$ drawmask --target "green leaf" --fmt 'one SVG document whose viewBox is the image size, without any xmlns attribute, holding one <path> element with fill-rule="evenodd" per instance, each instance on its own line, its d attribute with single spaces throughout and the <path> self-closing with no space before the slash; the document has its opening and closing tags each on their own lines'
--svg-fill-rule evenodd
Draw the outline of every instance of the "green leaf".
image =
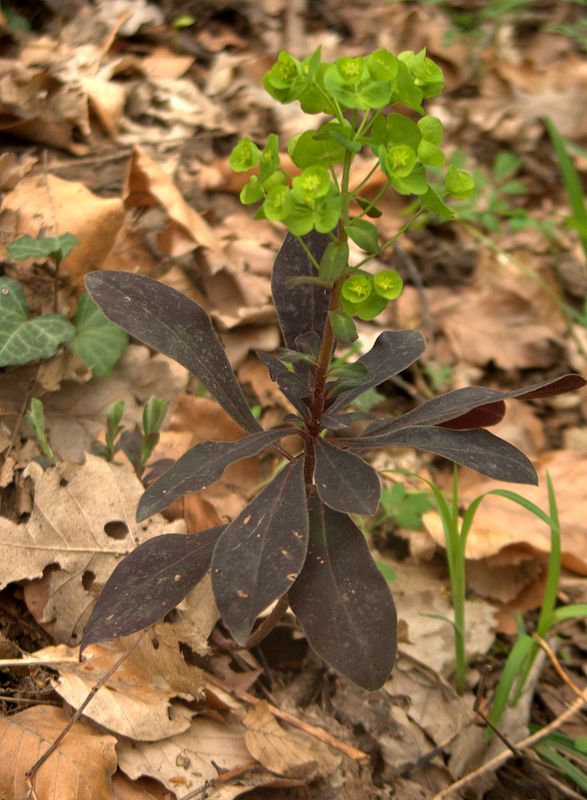
<svg viewBox="0 0 587 800">
<path fill-rule="evenodd" d="M 466 171 L 451 165 L 447 171 L 445 182 L 447 192 L 452 196 L 458 199 L 464 199 L 471 196 L 475 190 L 475 182 L 472 176 Z"/>
<path fill-rule="evenodd" d="M 287 149 L 294 164 L 302 169 L 318 164 L 325 166 L 340 162 L 344 159 L 345 148 L 331 136 L 333 123 L 321 127 L 318 132 L 314 131 L 306 131 L 294 139 L 292 145 Z"/>
<path fill-rule="evenodd" d="M 345 345 L 350 345 L 359 337 L 353 319 L 347 314 L 339 312 L 329 312 L 329 317 L 333 332 L 338 343 Z"/>
<path fill-rule="evenodd" d="M 28 309 L 22 288 L 18 283 L 8 278 L 0 278 L 0 367 L 12 365 L 25 364 L 35 360 L 48 358 L 54 354 L 62 344 L 72 339 L 75 329 L 64 316 L 56 314 L 43 315 L 31 320 L 28 319 Z"/>
<path fill-rule="evenodd" d="M 86 291 L 79 299 L 75 316 L 75 334 L 69 345 L 70 350 L 81 358 L 86 366 L 93 371 L 94 377 L 107 377 L 128 346 L 128 334 L 118 326 L 108 320 Z"/>
<path fill-rule="evenodd" d="M 143 430 L 145 435 L 158 434 L 163 423 L 167 410 L 168 406 L 167 402 L 154 396 L 150 396 L 145 406 L 143 413 Z"/>
<path fill-rule="evenodd" d="M 32 429 L 41 450 L 50 465 L 56 464 L 56 457 L 47 437 L 45 426 L 45 416 L 43 402 L 37 398 L 32 398 L 30 408 L 27 414 L 26 419 Z"/>
<path fill-rule="evenodd" d="M 442 141 L 444 129 L 441 121 L 437 117 L 431 116 L 424 116 L 417 122 L 417 126 L 422 135 L 422 138 L 429 143 L 439 146 Z"/>
<path fill-rule="evenodd" d="M 425 194 L 421 196 L 420 201 L 423 207 L 443 218 L 449 220 L 455 219 L 455 213 L 447 206 L 433 189 L 429 186 Z"/>
<path fill-rule="evenodd" d="M 339 279 L 348 267 L 349 251 L 348 245 L 344 242 L 335 241 L 328 244 L 320 262 L 320 269 L 319 271 L 320 277 L 329 282 L 333 283 Z"/>
<path fill-rule="evenodd" d="M 11 260 L 20 261 L 32 258 L 40 259 L 44 260 L 50 258 L 58 263 L 68 256 L 73 248 L 79 244 L 79 240 L 73 235 L 69 233 L 65 233 L 57 237 L 43 237 L 35 238 L 28 235 L 23 236 L 9 244 L 7 247 L 7 252 Z"/>
<path fill-rule="evenodd" d="M 28 318 L 28 306 L 26 302 L 24 291 L 19 283 L 6 277 L 0 277 L 0 309 L 3 318 L 6 313 L 16 314 L 20 318 Z"/>
<path fill-rule="evenodd" d="M 521 165 L 521 160 L 512 153 L 505 151 L 501 151 L 496 157 L 494 161 L 492 170 L 494 178 L 498 181 L 500 181 L 512 176 L 517 172 Z"/>
<path fill-rule="evenodd" d="M 362 219 L 353 219 L 349 224 L 345 226 L 345 231 L 352 241 L 360 247 L 366 252 L 372 254 L 378 251 L 378 231 L 374 224 Z"/>
</svg>

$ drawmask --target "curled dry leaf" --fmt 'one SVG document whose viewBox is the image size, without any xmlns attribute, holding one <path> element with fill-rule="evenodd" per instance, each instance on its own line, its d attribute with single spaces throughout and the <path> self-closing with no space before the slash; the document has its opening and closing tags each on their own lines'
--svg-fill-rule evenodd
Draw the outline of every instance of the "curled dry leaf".
<svg viewBox="0 0 587 800">
<path fill-rule="evenodd" d="M 109 735 L 104 735 L 85 722 L 77 722 L 53 754 L 40 768 L 31 781 L 37 800 L 52 800 L 56 798 L 71 800 L 93 800 L 112 797 L 111 777 L 116 769 L 116 739 Z M 68 722 L 68 717 L 63 710 L 52 706 L 35 706 L 8 717 L 0 718 L 0 796 L 5 800 L 22 800 L 29 795 L 25 774 L 58 736 Z"/>
<path fill-rule="evenodd" d="M 189 699 L 198 699 L 205 686 L 200 670 L 187 664 L 182 657 L 178 642 L 159 636 L 157 629 L 168 627 L 162 624 L 142 640 L 85 709 L 84 715 L 108 730 L 133 740 L 158 741 L 182 732 L 190 727 L 192 712 L 183 705 L 172 702 L 172 698 L 179 696 Z M 92 688 L 132 644 L 130 637 L 105 645 L 90 644 L 84 651 L 82 663 L 76 661 L 58 666 L 59 678 L 55 683 L 56 692 L 73 708 L 78 708 Z M 46 648 L 34 654 L 41 659 L 56 660 L 77 655 L 78 649 L 60 645 Z"/>
<path fill-rule="evenodd" d="M 336 769 L 341 759 L 340 755 L 334 755 L 324 743 L 317 741 L 305 733 L 285 730 L 275 719 L 266 701 L 260 701 L 249 710 L 243 719 L 243 723 L 247 730 L 245 734 L 245 743 L 248 750 L 265 768 L 274 773 L 287 776 L 311 779 L 319 775 L 328 775 Z"/>
<path fill-rule="evenodd" d="M 29 175 L 22 179 L 14 189 L 5 196 L 0 210 L 13 212 L 19 215 L 15 237 L 26 234 L 33 236 L 56 235 L 65 232 L 75 235 L 80 242 L 64 260 L 61 266 L 62 273 L 68 275 L 72 284 L 81 290 L 83 277 L 89 271 L 100 267 L 112 249 L 117 234 L 123 225 L 124 207 L 121 199 L 99 197 L 84 186 L 81 182 L 68 181 L 49 174 L 45 175 Z"/>
<path fill-rule="evenodd" d="M 176 257 L 190 252 L 199 247 L 206 247 L 216 260 L 220 259 L 221 249 L 216 235 L 200 214 L 188 205 L 173 181 L 161 166 L 154 161 L 141 147 L 135 147 L 129 164 L 123 192 L 125 208 L 142 208 L 158 205 L 162 206 L 169 218 L 169 226 L 159 235 L 159 242 L 163 250 Z"/>
</svg>

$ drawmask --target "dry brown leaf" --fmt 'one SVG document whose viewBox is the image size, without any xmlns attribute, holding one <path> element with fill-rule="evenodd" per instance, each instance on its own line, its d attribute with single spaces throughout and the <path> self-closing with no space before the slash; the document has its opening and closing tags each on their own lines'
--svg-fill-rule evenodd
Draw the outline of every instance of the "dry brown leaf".
<svg viewBox="0 0 587 800">
<path fill-rule="evenodd" d="M 149 55 L 145 56 L 141 61 L 141 67 L 145 74 L 150 78 L 158 78 L 175 80 L 183 76 L 195 61 L 194 57 L 189 55 L 179 55 L 163 45 L 154 48 Z"/>
<path fill-rule="evenodd" d="M 434 564 L 420 564 L 410 565 L 403 563 L 393 584 L 394 595 L 400 619 L 407 624 L 408 641 L 400 643 L 399 651 L 444 677 L 450 675 L 454 669 L 454 635 L 450 620 L 454 619 L 445 577 L 440 577 L 438 569 Z M 495 610 L 491 605 L 483 601 L 467 601 L 466 606 L 467 625 L 465 646 L 468 657 L 487 652 L 494 640 Z"/>
<path fill-rule="evenodd" d="M 28 155 L 18 159 L 14 153 L 6 152 L 0 155 L 0 192 L 6 192 L 14 189 L 18 182 L 24 178 L 37 163 L 37 158 Z"/>
<path fill-rule="evenodd" d="M 288 401 L 280 390 L 276 383 L 272 380 L 266 366 L 254 355 L 248 357 L 238 370 L 237 374 L 240 382 L 243 385 L 250 384 L 262 407 L 265 409 L 270 406 L 277 405 L 289 413 L 295 413 L 295 409 L 292 404 Z"/>
<path fill-rule="evenodd" d="M 4 586 L 11 582 L 41 577 L 49 565 L 59 565 L 48 571 L 48 601 L 37 618 L 46 623 L 53 622 L 52 632 L 58 642 L 68 642 L 79 637 L 96 598 L 98 588 L 104 584 L 121 557 L 146 540 L 169 530 L 184 530 L 181 523 L 167 523 L 159 516 L 139 525 L 135 521 L 135 511 L 144 487 L 132 472 L 95 456 L 88 456 L 85 465 L 61 464 L 46 471 L 33 461 L 24 473 L 32 479 L 34 486 L 34 508 L 28 523 L 19 525 L 0 517 L 0 585 Z"/>
<path fill-rule="evenodd" d="M 33 236 L 46 235 L 56 236 L 66 232 L 75 235 L 80 243 L 61 264 L 63 274 L 68 274 L 73 285 L 78 289 L 82 288 L 83 278 L 88 272 L 101 266 L 112 248 L 117 233 L 123 224 L 124 208 L 121 200 L 117 198 L 102 198 L 89 191 L 81 182 L 67 181 L 50 174 L 24 177 L 10 193 L 5 196 L 0 210 L 14 212 L 19 216 L 15 237 L 26 234 Z"/>
<path fill-rule="evenodd" d="M 393 697 L 409 698 L 408 702 L 409 706 L 408 711 L 409 717 L 421 727 L 434 743 L 441 744 L 462 729 L 472 716 L 471 702 L 469 697 L 460 696 L 444 678 L 426 665 L 416 661 L 404 654 L 400 654 L 391 679 L 385 685 L 386 691 Z"/>
<path fill-rule="evenodd" d="M 585 514 L 587 503 L 587 455 L 576 451 L 552 451 L 542 455 L 535 463 L 539 478 L 539 486 L 515 487 L 519 494 L 534 503 L 547 513 L 549 508 L 546 478 L 546 471 L 550 474 L 554 487 L 558 505 L 561 533 L 562 562 L 565 567 L 582 575 L 587 575 L 587 525 Z M 483 559 L 499 553 L 509 546 L 523 544 L 539 553 L 546 554 L 550 552 L 550 529 L 532 514 L 515 503 L 499 496 L 489 496 L 484 499 L 477 512 L 474 523 L 468 535 L 466 555 L 470 559 Z M 489 479 L 477 478 L 469 480 L 461 493 L 461 502 L 466 505 L 478 496 L 491 490 L 509 488 L 507 484 Z M 442 546 L 444 541 L 441 522 L 436 514 L 428 513 L 423 518 L 426 528 L 437 543 Z"/>
<path fill-rule="evenodd" d="M 207 780 L 213 780 L 219 775 L 215 765 L 222 769 L 231 769 L 251 761 L 250 756 L 244 742 L 244 729 L 238 724 L 223 723 L 199 717 L 193 721 L 189 730 L 159 742 L 148 743 L 120 741 L 118 746 L 119 766 L 132 780 L 144 776 L 149 776 L 161 781 L 170 791 L 181 791 L 182 794 L 201 785 Z"/>
<path fill-rule="evenodd" d="M 112 797 L 111 777 L 116 769 L 116 738 L 98 732 L 86 722 L 77 722 L 50 758 L 40 768 L 31 781 L 37 800 L 107 800 Z M 69 720 L 64 710 L 51 706 L 36 706 L 8 717 L 0 718 L 0 796 L 5 800 L 23 800 L 29 796 L 25 773 L 59 735 Z"/>
<path fill-rule="evenodd" d="M 505 370 L 549 367 L 559 361 L 564 342 L 550 324 L 544 323 L 532 305 L 518 295 L 503 288 L 485 287 L 479 290 L 470 288 L 457 290 L 435 289 L 429 298 L 431 314 L 451 343 L 456 360 L 484 367 L 490 362 Z"/>
<path fill-rule="evenodd" d="M 199 213 L 188 205 L 172 180 L 161 166 L 154 161 L 141 147 L 135 147 L 129 165 L 123 192 L 124 203 L 127 208 L 146 208 L 156 205 L 162 206 L 169 218 L 169 224 L 166 230 L 160 233 L 158 239 L 162 250 L 174 256 L 184 255 L 201 246 L 208 249 L 216 264 L 221 259 L 221 248 L 215 233 Z"/>
<path fill-rule="evenodd" d="M 113 796 L 113 800 L 170 800 L 169 795 L 165 788 L 154 781 L 148 780 L 131 781 L 121 773 L 117 772 L 112 778 Z"/>
<path fill-rule="evenodd" d="M 242 721 L 247 730 L 245 734 L 245 743 L 249 751 L 265 768 L 274 773 L 292 777 L 304 777 L 310 779 L 318 775 L 328 775 L 340 764 L 340 756 L 335 756 L 324 743 L 318 741 L 306 734 L 286 730 L 278 724 L 265 701 L 260 701 L 251 708 Z"/>
<path fill-rule="evenodd" d="M 84 711 L 84 715 L 108 730 L 134 740 L 159 741 L 189 729 L 193 713 L 182 704 L 172 702 L 172 698 L 180 696 L 186 699 L 198 699 L 203 691 L 204 681 L 198 668 L 187 665 L 180 651 L 178 640 L 161 635 L 167 626 L 162 622 L 149 632 L 92 700 Z M 58 665 L 59 678 L 55 682 L 55 690 L 72 708 L 78 708 L 96 683 L 130 647 L 136 635 L 105 644 L 93 644 L 84 649 L 84 661 Z M 51 661 L 78 655 L 80 650 L 59 645 L 38 651 L 34 656 Z"/>
</svg>

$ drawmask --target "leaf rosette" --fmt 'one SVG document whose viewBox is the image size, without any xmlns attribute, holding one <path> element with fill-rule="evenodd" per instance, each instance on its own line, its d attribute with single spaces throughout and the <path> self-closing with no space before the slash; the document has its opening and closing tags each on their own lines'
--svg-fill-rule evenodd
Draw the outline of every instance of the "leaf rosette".
<svg viewBox="0 0 587 800">
<path fill-rule="evenodd" d="M 349 515 L 376 513 L 380 496 L 379 476 L 362 456 L 369 450 L 387 446 L 416 447 L 501 480 L 536 484 L 536 471 L 526 455 L 487 430 L 504 416 L 507 398 L 539 398 L 577 389 L 586 383 L 579 375 L 568 375 L 508 392 L 482 387 L 466 387 L 435 398 L 401 416 L 388 419 L 371 418 L 360 436 L 350 434 L 357 415 L 347 408 L 363 393 L 409 368 L 425 351 L 424 337 L 416 330 L 384 331 L 369 351 L 352 364 L 333 368 L 319 387 L 319 355 L 329 315 L 330 290 L 312 282 L 289 287 L 290 278 L 313 275 L 314 266 L 307 252 L 319 263 L 330 241 L 326 234 L 311 233 L 304 239 L 305 251 L 295 236 L 288 234 L 274 264 L 272 288 L 286 350 L 273 355 L 259 354 L 273 378 L 298 412 L 285 427 L 264 431 L 252 413 L 207 314 L 198 304 L 171 288 L 144 276 L 121 272 L 96 271 L 86 278 L 87 289 L 104 314 L 134 337 L 187 367 L 246 432 L 241 439 L 231 442 L 202 441 L 189 450 L 143 493 L 136 516 L 141 521 L 187 493 L 197 492 L 220 478 L 226 466 L 279 444 L 280 439 L 298 434 L 300 449 L 232 522 L 195 535 L 164 535 L 140 546 L 117 566 L 103 590 L 85 630 L 82 646 L 137 631 L 167 614 L 211 568 L 214 593 L 224 623 L 240 646 L 248 642 L 260 612 L 276 601 L 289 602 L 311 646 L 335 669 L 369 691 L 380 687 L 390 674 L 396 654 L 396 615 L 388 584 L 372 559 L 362 534 Z M 339 330 L 348 330 L 344 320 L 338 320 Z"/>
</svg>

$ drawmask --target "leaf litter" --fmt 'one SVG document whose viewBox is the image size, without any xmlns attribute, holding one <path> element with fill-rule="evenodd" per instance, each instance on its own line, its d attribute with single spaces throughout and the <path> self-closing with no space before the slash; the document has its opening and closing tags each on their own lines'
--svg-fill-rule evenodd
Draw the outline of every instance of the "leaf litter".
<svg viewBox="0 0 587 800">
<path fill-rule="evenodd" d="M 276 427 L 290 410 L 280 405 L 250 353 L 267 342 L 279 345 L 267 270 L 280 237 L 268 223 L 254 230 L 233 196 L 240 188 L 227 168 L 226 153 L 235 131 L 263 139 L 268 129 L 292 130 L 296 114 L 270 107 L 258 81 L 281 46 L 306 48 L 322 41 L 330 58 L 380 46 L 394 50 L 425 47 L 446 64 L 449 89 L 476 85 L 475 97 L 453 96 L 434 107 L 457 146 L 469 149 L 484 136 L 490 150 L 508 146 L 526 159 L 534 182 L 540 173 L 531 151 L 546 161 L 540 118 L 546 108 L 564 135 L 582 145 L 586 59 L 563 38 L 542 31 L 521 37 L 514 14 L 494 41 L 482 43 L 484 69 L 475 74 L 470 42 L 455 35 L 447 5 L 371 3 L 357 14 L 356 4 L 322 4 L 314 20 L 296 21 L 281 3 L 246 4 L 227 17 L 207 9 L 209 25 L 174 29 L 153 4 L 120 2 L 79 9 L 67 25 L 56 15 L 51 33 L 17 36 L 2 67 L 1 122 L 13 136 L 50 148 L 40 162 L 8 153 L 0 154 L 0 247 L 20 235 L 74 233 L 82 242 L 62 264 L 60 302 L 72 307 L 86 273 L 98 267 L 128 269 L 162 279 L 203 303 L 217 325 L 233 366 L 242 365 L 239 377 L 269 409 Z M 377 788 L 311 739 L 303 744 L 260 703 L 247 712 L 242 700 L 206 683 L 194 661 L 215 655 L 207 640 L 218 618 L 208 585 L 196 588 L 166 622 L 158 623 L 135 656 L 95 698 L 104 705 L 76 724 L 58 752 L 35 776 L 36 796 L 87 796 L 72 787 L 82 775 L 96 796 L 152 797 L 140 780 L 147 775 L 176 798 L 231 769 L 243 768 L 241 786 L 215 782 L 209 797 L 232 798 L 264 782 L 278 791 L 276 775 L 311 779 L 312 796 L 379 797 L 392 784 L 401 797 L 430 796 L 470 767 L 474 743 L 480 759 L 485 748 L 472 723 L 472 694 L 459 698 L 451 687 L 450 622 L 445 579 L 434 554 L 443 541 L 436 516 L 424 518 L 429 544 L 395 567 L 400 626 L 400 657 L 393 677 L 373 700 L 337 679 L 331 707 L 323 710 L 320 724 L 361 745 L 370 737 L 374 761 L 382 759 Z M 0 446 L 5 459 L 1 553 L 4 598 L 19 590 L 38 624 L 50 632 L 55 644 L 37 653 L 38 660 L 76 654 L 71 646 L 107 577 L 134 542 L 167 533 L 199 530 L 232 520 L 272 469 L 271 458 L 251 457 L 230 467 L 219 484 L 174 511 L 175 522 L 151 519 L 145 531 L 133 521 L 142 487 L 122 459 L 110 466 L 87 453 L 104 428 L 105 411 L 114 400 L 126 399 L 128 425 L 138 424 L 146 397 L 154 393 L 175 404 L 153 460 L 172 457 L 211 437 L 233 442 L 243 434 L 210 399 L 195 397 L 186 371 L 134 344 L 109 378 L 94 380 L 60 355 L 46 365 L 2 374 Z M 452 369 L 452 390 L 473 380 L 506 390 L 523 370 L 541 381 L 566 361 L 585 374 L 582 325 L 572 338 L 560 309 L 511 265 L 516 262 L 556 289 L 558 277 L 547 251 L 503 233 L 501 256 L 477 246 L 472 281 L 423 290 L 436 331 L 435 350 Z M 513 613 L 540 607 L 549 531 L 500 498 L 486 498 L 469 537 L 470 649 L 481 660 L 493 643 L 495 629 L 512 631 Z M 560 499 L 564 566 L 576 575 L 585 576 L 583 515 L 586 468 L 579 434 L 587 416 L 585 399 L 576 408 L 540 403 L 531 414 L 509 415 L 510 439 L 532 454 L 542 485 L 526 495 L 546 509 L 543 475 L 548 468 Z M 26 796 L 25 771 L 67 722 L 63 711 L 35 704 L 1 719 L 4 753 L 16 746 L 19 754 L 8 775 L 0 766 L 0 793 L 11 799 Z M 88 660 L 52 668 L 57 691 L 73 708 L 121 650 L 124 641 L 87 647 Z M 64 464 L 45 472 L 34 462 L 30 433 L 16 424 L 29 387 L 44 394 L 50 437 Z M 4 273 L 24 282 L 35 314 L 46 309 L 51 278 L 37 265 L 24 263 Z M 461 731 L 466 753 L 447 761 L 418 762 Z M 466 476 L 463 483 L 464 501 L 499 484 Z M 548 178 L 531 198 L 538 207 L 553 193 L 554 167 L 544 164 Z M 101 160 L 114 154 L 115 187 L 100 183 Z M 412 315 L 408 327 L 422 314 L 419 297 L 398 312 Z M 16 477 L 21 504 L 32 516 L 21 521 L 15 511 Z M 67 161 L 68 180 L 61 178 L 65 150 L 78 160 Z M 245 768 L 254 759 L 269 771 Z M 415 386 L 426 389 L 422 376 L 414 375 Z M 50 87 L 45 99 L 32 88 Z M 100 732 L 91 719 L 120 738 Z M 397 772 L 417 764 L 407 778 Z M 291 649 L 293 670 L 302 669 Z M 414 465 L 425 474 L 430 461 Z M 109 489 L 97 497 L 97 482 Z M 299 718 L 317 713 L 311 705 Z M 371 343 L 379 331 L 370 325 Z"/>
</svg>

